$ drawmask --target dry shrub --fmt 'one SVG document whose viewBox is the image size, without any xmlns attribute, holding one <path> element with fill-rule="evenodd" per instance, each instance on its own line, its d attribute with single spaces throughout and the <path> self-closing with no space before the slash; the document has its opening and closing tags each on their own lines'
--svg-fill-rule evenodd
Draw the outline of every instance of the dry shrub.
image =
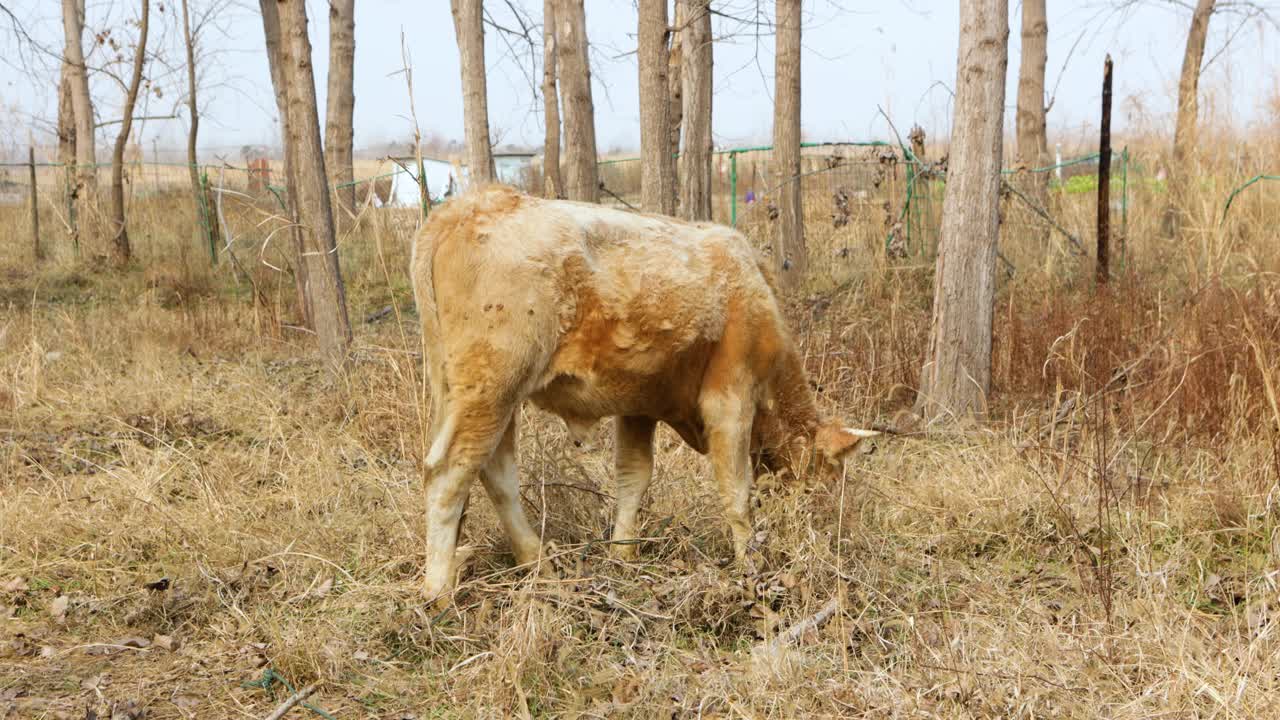
<svg viewBox="0 0 1280 720">
<path fill-rule="evenodd" d="M 1254 343 L 1264 358 L 1280 357 L 1280 312 L 1271 292 L 1261 287 L 1236 291 L 1219 283 L 1169 299 L 1131 277 L 1104 291 L 1054 290 L 1015 302 L 1011 295 L 997 314 L 994 349 L 996 390 L 1009 400 L 1057 398 L 1064 389 L 1091 395 L 1103 391 L 1123 391 L 1124 402 L 1158 430 L 1210 439 L 1242 430 L 1252 432 L 1277 422 L 1268 403 L 1264 372 L 1274 372 L 1265 359 L 1261 364 Z"/>
</svg>

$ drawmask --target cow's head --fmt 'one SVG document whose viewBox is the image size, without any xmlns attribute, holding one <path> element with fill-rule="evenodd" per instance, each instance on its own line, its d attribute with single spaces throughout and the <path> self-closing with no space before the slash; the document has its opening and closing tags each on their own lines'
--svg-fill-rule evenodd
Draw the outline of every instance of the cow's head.
<svg viewBox="0 0 1280 720">
<path fill-rule="evenodd" d="M 789 475 L 798 480 L 808 473 L 816 473 L 825 480 L 840 472 L 844 462 L 870 438 L 880 435 L 879 431 L 852 428 L 835 421 L 829 421 L 818 425 L 811 432 L 804 432 L 787 437 L 766 432 L 757 435 L 753 450 L 753 461 L 758 474 L 769 473 L 777 475 Z"/>
</svg>

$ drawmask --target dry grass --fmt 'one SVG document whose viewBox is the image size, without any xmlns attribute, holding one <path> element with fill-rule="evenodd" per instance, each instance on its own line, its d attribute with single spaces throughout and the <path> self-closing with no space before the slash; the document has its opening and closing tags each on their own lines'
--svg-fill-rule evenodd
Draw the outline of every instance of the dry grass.
<svg viewBox="0 0 1280 720">
<path fill-rule="evenodd" d="M 145 709 L 147 718 L 265 717 L 288 693 L 244 686 L 271 668 L 297 686 L 320 682 L 310 702 L 336 717 L 1273 717 L 1280 714 L 1280 413 L 1274 404 L 1280 336 L 1274 232 L 1280 201 L 1265 190 L 1241 199 L 1225 225 L 1216 217 L 1234 176 L 1220 171 L 1193 214 L 1187 241 L 1175 249 L 1157 233 L 1160 195 L 1133 196 L 1128 273 L 1104 296 L 1089 287 L 1090 269 L 1054 243 L 1033 247 L 1009 227 L 1002 245 L 1019 272 L 1002 280 L 996 324 L 996 399 L 990 424 L 884 441 L 834 485 L 763 483 L 756 522 L 767 537 L 769 572 L 760 587 L 745 587 L 722 562 L 731 554 L 704 461 L 664 431 L 639 563 L 621 564 L 606 556 L 612 490 L 608 428 L 597 452 L 575 451 L 558 422 L 528 408 L 520 444 L 525 506 L 552 542 L 557 573 L 538 577 L 513 568 L 488 500 L 477 490 L 463 534 L 479 551 L 449 611 L 433 616 L 416 595 L 423 554 L 421 365 L 405 269 L 412 215 L 380 215 L 341 242 L 358 342 L 349 371 L 334 380 L 312 358 L 306 336 L 288 328 L 292 291 L 268 235 L 277 223 L 267 202 L 226 208 L 252 283 L 187 239 L 182 198 L 154 198 L 134 205 L 142 271 L 101 273 L 63 248 L 38 272 L 25 265 L 24 213 L 0 210 L 0 415 L 0 717 L 106 717 Z M 822 214 L 810 218 L 820 279 L 790 310 L 824 406 L 862 425 L 883 420 L 909 403 L 928 329 L 928 256 L 886 261 L 874 207 L 864 220 L 836 231 Z M 840 611 L 789 648 L 760 644 L 835 598 Z M 1084 233 L 1093 203 L 1061 196 L 1055 212 Z M 389 304 L 396 309 L 372 323 L 363 319 Z"/>
</svg>

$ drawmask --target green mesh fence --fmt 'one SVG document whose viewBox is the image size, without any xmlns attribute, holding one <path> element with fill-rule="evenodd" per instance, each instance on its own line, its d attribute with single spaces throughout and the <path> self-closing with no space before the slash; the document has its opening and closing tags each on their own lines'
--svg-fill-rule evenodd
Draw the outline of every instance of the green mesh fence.
<svg viewBox="0 0 1280 720">
<path fill-rule="evenodd" d="M 910 149 L 882 141 L 803 143 L 799 176 L 778 180 L 771 166 L 772 147 L 758 146 L 719 150 L 712 155 L 712 220 L 738 228 L 761 247 L 770 244 L 778 211 L 776 203 L 780 183 L 799 182 L 802 188 L 807 246 L 811 255 L 824 252 L 844 259 L 859 248 L 880 249 L 895 257 L 931 256 L 937 251 L 946 169 L 917 156 Z M 1055 236 L 1075 252 L 1083 252 L 1094 228 L 1081 213 L 1063 212 L 1068 206 L 1082 203 L 1088 193 L 1096 193 L 1097 153 L 1067 160 L 1047 167 L 1006 171 L 1002 233 L 1006 237 L 1042 237 L 1051 242 Z M 603 203 L 631 207 L 639 207 L 640 165 L 638 157 L 602 160 L 599 167 Z M 1117 225 L 1122 239 L 1127 225 L 1129 159 L 1127 150 L 1113 155 L 1113 204 L 1118 209 Z M 1017 192 L 1018 174 L 1047 175 L 1047 197 L 1038 200 Z"/>
</svg>

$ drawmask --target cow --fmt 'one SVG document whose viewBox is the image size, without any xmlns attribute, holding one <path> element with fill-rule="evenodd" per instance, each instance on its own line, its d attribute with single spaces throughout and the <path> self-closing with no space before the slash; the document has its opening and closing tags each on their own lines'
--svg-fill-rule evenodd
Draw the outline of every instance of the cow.
<svg viewBox="0 0 1280 720">
<path fill-rule="evenodd" d="M 534 198 L 501 185 L 477 188 L 434 210 L 415 240 L 410 264 L 430 385 L 431 423 L 427 456 L 427 557 L 423 593 L 428 600 L 441 600 L 451 588 L 459 527 L 472 481 L 478 475 L 492 501 L 520 565 L 537 561 L 542 543 L 521 509 L 516 461 L 517 419 L 525 399 L 563 419 L 574 441 L 582 441 L 598 419 L 616 418 L 616 512 L 612 536 L 615 555 L 632 558 L 638 510 L 653 473 L 653 440 L 656 423 L 668 424 L 692 449 L 709 456 L 738 562 L 746 563 L 753 535 L 749 506 L 755 467 L 775 469 L 792 457 L 820 458 L 835 465 L 874 431 L 854 429 L 822 418 L 784 319 L 772 273 L 741 234 L 729 228 L 575 202 Z"/>
</svg>

